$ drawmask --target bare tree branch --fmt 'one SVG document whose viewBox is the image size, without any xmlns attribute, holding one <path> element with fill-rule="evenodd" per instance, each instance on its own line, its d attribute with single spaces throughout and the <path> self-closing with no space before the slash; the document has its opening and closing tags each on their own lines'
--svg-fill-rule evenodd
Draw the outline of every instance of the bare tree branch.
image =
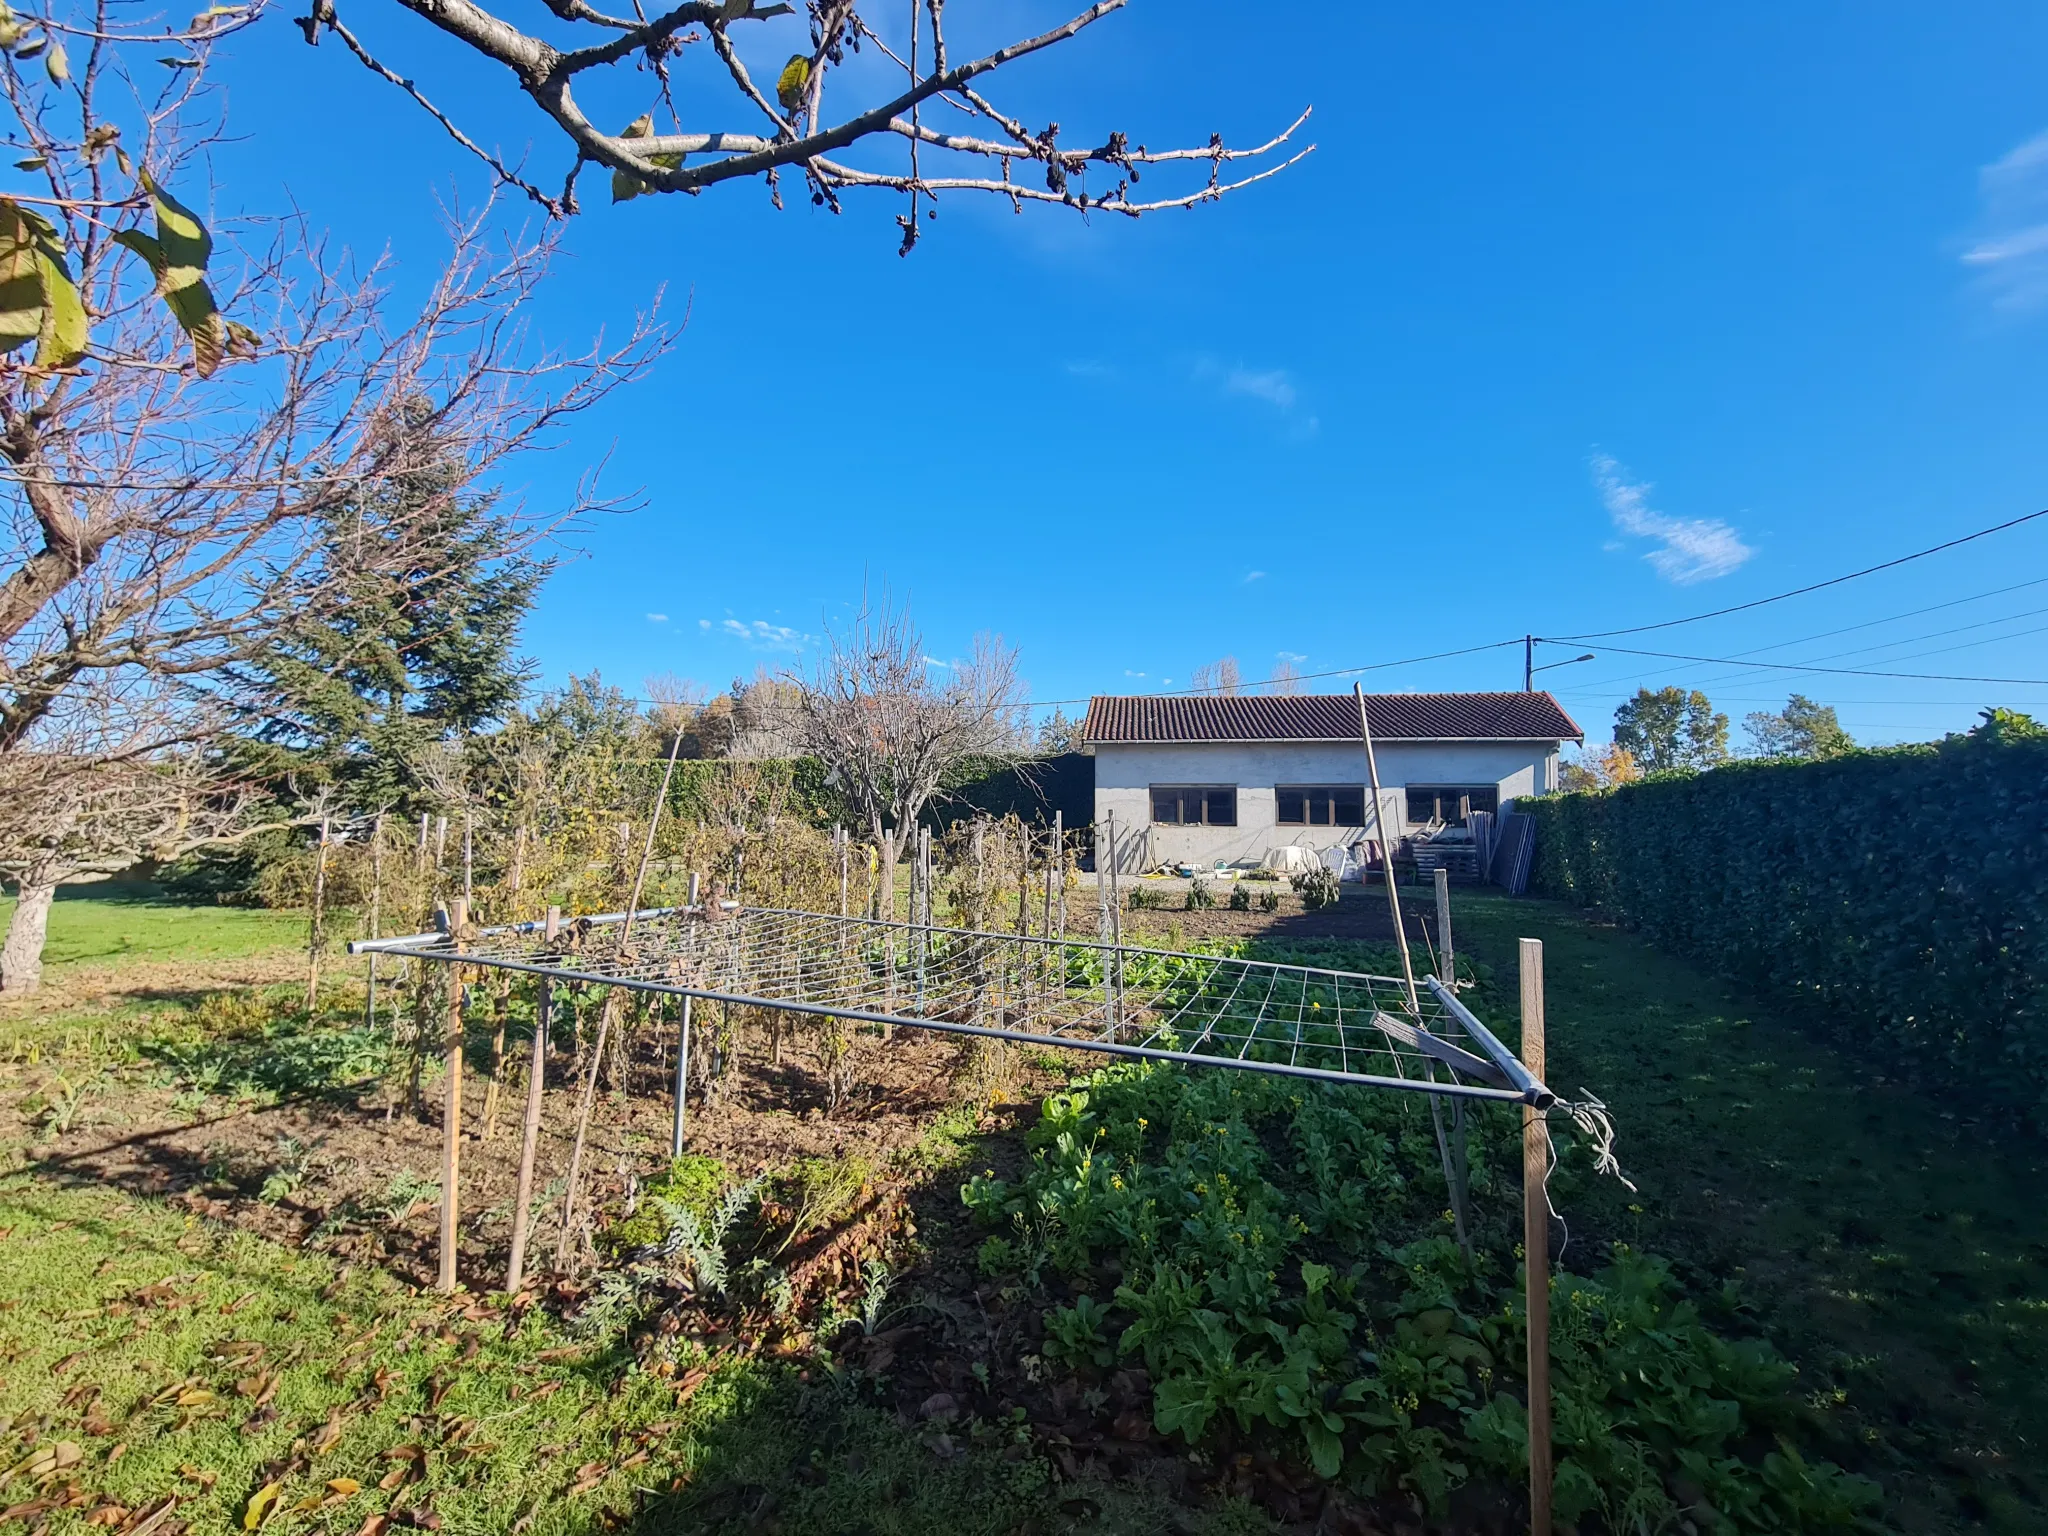
<svg viewBox="0 0 2048 1536">
<path fill-rule="evenodd" d="M 413 96 L 463 146 L 555 214 L 574 212 L 575 170 L 587 161 L 617 173 L 628 190 L 698 193 L 725 181 L 801 168 L 817 201 L 834 204 L 840 189 L 873 188 L 912 193 L 904 249 L 915 243 L 917 197 L 972 190 L 1085 210 L 1101 208 L 1132 216 L 1207 202 L 1265 179 L 1313 150 L 1312 144 L 1255 173 L 1227 178 L 1221 172 L 1231 161 L 1269 158 L 1285 150 L 1309 114 L 1254 148 L 1231 149 L 1218 134 L 1205 146 L 1152 151 L 1116 131 L 1091 149 L 1063 149 L 1056 122 L 1036 132 L 996 106 L 976 83 L 1015 62 L 1069 42 L 1123 6 L 1127 0 L 1100 0 L 1059 25 L 957 64 L 948 48 L 944 0 L 911 0 L 908 34 L 899 52 L 852 0 L 807 0 L 809 42 L 790 56 L 795 90 L 764 91 L 736 48 L 733 27 L 793 13 L 792 6 L 733 0 L 687 0 L 650 18 L 631 21 L 597 11 L 582 0 L 546 0 L 557 21 L 605 32 L 604 40 L 566 48 L 521 29 L 479 0 L 397 0 L 398 4 L 471 50 L 511 71 L 522 90 L 568 139 L 575 157 L 561 197 L 545 198 L 428 101 L 415 84 L 379 62 L 329 8 L 304 22 L 313 41 L 319 21 L 336 32 L 366 65 Z M 592 122 L 574 96 L 577 80 L 623 65 L 638 65 L 656 77 L 658 99 L 674 111 L 669 68 L 688 43 L 708 39 L 736 100 L 769 121 L 765 132 L 748 133 L 717 126 L 659 134 L 608 133 Z M 829 120 L 824 113 L 826 78 L 865 42 L 874 45 L 904 71 L 907 83 L 894 97 Z M 1130 191 L 1141 168 L 1208 164 L 1206 182 L 1141 199 Z M 920 108 L 935 98 L 992 127 L 995 136 L 940 132 L 921 123 Z M 906 167 L 854 165 L 833 158 L 858 145 L 907 140 Z M 917 156 L 923 147 L 987 167 L 928 174 Z M 1074 183 L 1094 166 L 1119 173 L 1114 189 L 1093 197 Z M 1015 182 L 1010 165 L 1021 158 L 1043 167 L 1044 190 Z M 923 26 L 931 33 L 930 67 L 920 69 Z"/>
</svg>

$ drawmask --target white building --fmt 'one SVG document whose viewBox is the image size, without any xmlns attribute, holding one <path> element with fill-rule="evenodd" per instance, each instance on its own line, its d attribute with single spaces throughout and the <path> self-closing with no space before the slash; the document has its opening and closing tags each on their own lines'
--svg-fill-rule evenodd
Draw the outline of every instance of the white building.
<svg viewBox="0 0 2048 1536">
<path fill-rule="evenodd" d="M 1318 851 L 1379 841 L 1367 805 L 1369 780 L 1355 696 L 1341 695 L 1194 697 L 1094 696 L 1082 729 L 1083 749 L 1095 757 L 1094 811 L 1098 831 L 1114 813 L 1121 869 L 1137 869 L 1182 862 L 1208 867 L 1262 862 L 1272 849 L 1291 844 Z M 1387 831 L 1398 840 L 1432 821 L 1459 826 L 1470 811 L 1504 812 L 1517 797 L 1557 788 L 1561 744 L 1583 740 L 1583 732 L 1548 692 L 1497 693 L 1367 695 Z"/>
</svg>

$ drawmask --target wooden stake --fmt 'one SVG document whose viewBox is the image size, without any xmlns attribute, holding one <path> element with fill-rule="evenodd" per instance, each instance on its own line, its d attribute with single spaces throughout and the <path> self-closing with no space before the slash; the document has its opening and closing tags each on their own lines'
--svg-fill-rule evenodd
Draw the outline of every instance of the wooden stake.
<svg viewBox="0 0 2048 1536">
<path fill-rule="evenodd" d="M 369 920 L 369 937 L 374 940 L 380 937 L 381 909 L 382 857 L 384 835 L 385 813 L 379 811 L 372 820 L 372 887 Z M 376 1025 L 376 998 L 379 954 L 373 950 L 369 957 L 365 1026 L 373 1030 Z"/>
<path fill-rule="evenodd" d="M 1550 1536 L 1552 1525 L 1552 1463 L 1549 1340 L 1549 1212 L 1546 1189 L 1549 1166 L 1549 1138 L 1542 1112 L 1527 1103 L 1523 1107 L 1525 1289 L 1527 1321 L 1529 1484 L 1532 1536 Z M 1521 1061 L 1539 1083 L 1546 1072 L 1543 948 L 1540 940 L 1524 938 L 1519 941 L 1520 993 L 1522 1020 Z"/>
<path fill-rule="evenodd" d="M 446 814 L 437 816 L 435 826 L 435 842 L 434 863 L 437 873 L 445 866 L 447 819 Z"/>
<path fill-rule="evenodd" d="M 838 866 L 839 898 L 839 914 L 843 919 L 849 915 L 849 839 L 845 827 L 835 826 L 834 837 Z"/>
<path fill-rule="evenodd" d="M 513 1227 L 505 1288 L 507 1295 L 516 1295 L 522 1282 L 528 1237 L 529 1217 L 537 1145 L 542 1119 L 548 1040 L 553 1005 L 552 978 L 541 977 L 527 1088 L 524 1126 L 513 1216 Z M 551 906 L 546 915 L 545 938 L 550 944 L 559 936 L 561 908 Z"/>
<path fill-rule="evenodd" d="M 473 900 L 473 821 L 470 809 L 465 806 L 463 820 L 463 897 L 466 902 Z"/>
<path fill-rule="evenodd" d="M 1066 932 L 1066 873 L 1067 853 L 1063 822 L 1063 812 L 1056 811 L 1054 827 L 1055 859 L 1055 875 L 1058 885 L 1056 922 L 1058 938 L 1064 939 Z"/>
<path fill-rule="evenodd" d="M 1434 873 L 1434 881 L 1439 929 L 1441 979 L 1448 985 L 1455 987 L 1456 982 L 1448 871 L 1439 866 Z"/>
<path fill-rule="evenodd" d="M 1400 909 L 1394 869 L 1394 846 L 1385 826 L 1380 782 L 1364 693 L 1360 683 L 1354 683 L 1354 692 L 1357 703 L 1373 801 L 1374 827 L 1381 837 L 1383 868 L 1391 917 L 1402 964 L 1410 1012 L 1419 1018 L 1419 1003 L 1413 968 Z"/>
<path fill-rule="evenodd" d="M 675 1078 L 671 1151 L 672 1160 L 682 1156 L 686 1127 L 686 1099 L 693 998 L 685 995 L 682 1000 L 678 1055 Z"/>
<path fill-rule="evenodd" d="M 452 1293 L 457 1287 L 457 1264 L 461 1122 L 463 999 L 462 968 L 458 963 L 447 966 L 446 1035 L 444 1045 L 446 1081 L 443 1130 L 442 1197 L 440 1215 L 439 1290 Z M 468 903 L 459 898 L 450 903 L 449 918 L 452 945 L 459 951 L 468 921 Z"/>
<path fill-rule="evenodd" d="M 324 902 L 325 874 L 330 824 L 329 817 L 322 815 L 316 851 L 309 938 L 306 1007 L 309 1015 L 316 1007 L 325 939 L 324 926 Z"/>
</svg>

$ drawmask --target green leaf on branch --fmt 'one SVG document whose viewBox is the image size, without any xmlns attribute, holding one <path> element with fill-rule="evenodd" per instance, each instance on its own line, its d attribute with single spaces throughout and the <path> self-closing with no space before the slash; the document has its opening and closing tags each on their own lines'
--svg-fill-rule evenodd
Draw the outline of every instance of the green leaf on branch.
<svg viewBox="0 0 2048 1536">
<path fill-rule="evenodd" d="M 653 193 L 656 189 L 643 179 L 626 172 L 615 170 L 612 175 L 612 202 L 617 203 L 627 201 L 644 194 Z M 620 138 L 637 139 L 651 137 L 653 133 L 653 122 L 651 114 L 643 114 L 621 131 Z M 666 169 L 674 169 L 682 164 L 684 157 L 680 154 L 660 154 L 645 157 L 650 165 Z"/>
<path fill-rule="evenodd" d="M 62 245 L 54 226 L 42 216 L 10 200 L 0 198 L 0 350 L 12 350 L 33 339 L 38 343 L 33 365 L 39 368 L 64 368 L 76 363 L 85 353 L 87 325 L 83 302 L 71 277 Z"/>
<path fill-rule="evenodd" d="M 139 178 L 151 197 L 158 229 L 154 238 L 134 228 L 116 232 L 114 239 L 150 264 L 159 295 L 193 343 L 195 371 L 203 378 L 210 376 L 240 339 L 221 314 L 203 276 L 213 248 L 210 234 L 196 216 L 144 171 Z"/>
</svg>

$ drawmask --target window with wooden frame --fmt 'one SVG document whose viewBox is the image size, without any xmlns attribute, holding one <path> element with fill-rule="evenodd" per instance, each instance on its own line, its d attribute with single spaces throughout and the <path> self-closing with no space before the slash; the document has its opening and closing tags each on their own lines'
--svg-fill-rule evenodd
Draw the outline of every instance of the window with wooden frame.
<svg viewBox="0 0 2048 1536">
<path fill-rule="evenodd" d="M 1462 826 L 1472 811 L 1492 812 L 1498 811 L 1499 794 L 1497 785 L 1411 785 L 1406 786 L 1406 819 L 1412 826 L 1438 821 L 1448 825 Z"/>
<path fill-rule="evenodd" d="M 1324 786 L 1282 785 L 1275 788 L 1277 822 L 1281 825 L 1363 827 L 1366 798 L 1364 786 Z"/>
<path fill-rule="evenodd" d="M 1237 786 L 1151 786 L 1152 822 L 1163 825 L 1199 825 L 1233 827 L 1237 825 Z"/>
</svg>

